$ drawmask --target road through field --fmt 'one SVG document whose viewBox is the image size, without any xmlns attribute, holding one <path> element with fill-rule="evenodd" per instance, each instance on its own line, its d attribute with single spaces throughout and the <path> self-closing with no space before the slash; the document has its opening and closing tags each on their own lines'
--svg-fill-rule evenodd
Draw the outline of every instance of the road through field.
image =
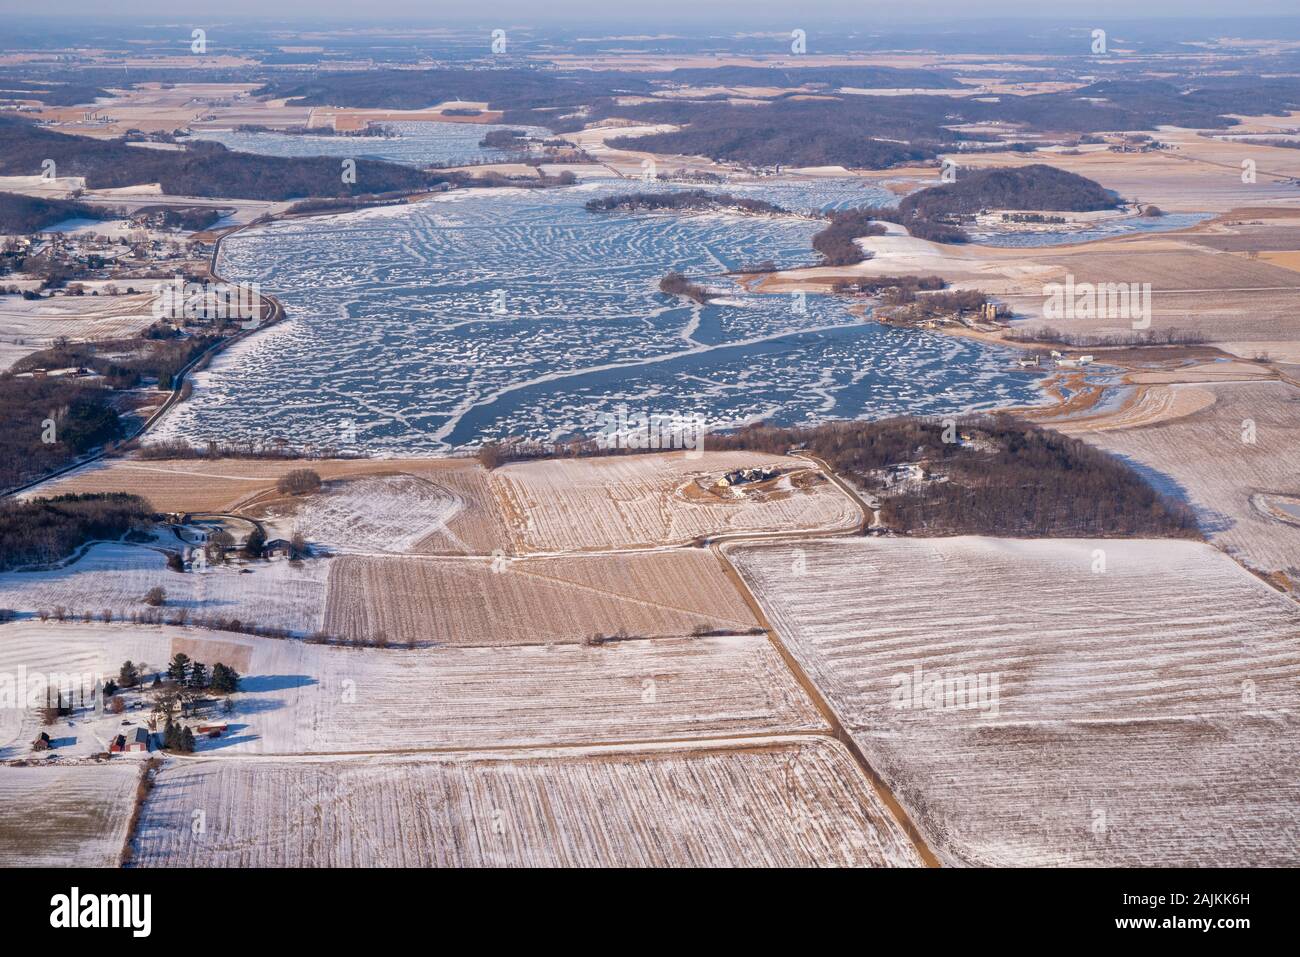
<svg viewBox="0 0 1300 957">
<path fill-rule="evenodd" d="M 793 738 L 833 741 L 848 754 L 861 777 L 862 791 L 843 795 L 866 814 L 875 803 L 897 828 L 898 839 L 911 845 L 918 860 L 931 868 L 940 863 L 906 809 L 856 744 L 826 698 L 785 645 L 727 555 L 725 546 L 857 535 L 874 511 L 869 504 L 823 462 L 807 454 L 799 456 L 822 475 L 861 512 L 862 522 L 849 524 L 840 515 L 835 525 L 785 531 L 729 532 L 690 543 L 652 548 L 618 547 L 572 552 L 564 549 L 511 558 L 491 555 L 430 556 L 417 554 L 375 553 L 373 557 L 398 562 L 474 562 L 505 560 L 509 567 L 531 578 L 551 579 L 547 561 L 569 557 L 600 562 L 602 556 L 687 552 L 700 556 L 706 549 L 717 562 L 727 585 L 734 589 L 753 619 L 735 622 L 735 627 L 747 631 L 759 627 L 819 719 L 815 726 L 787 730 L 753 727 L 720 728 L 703 738 L 670 733 L 638 738 L 616 731 L 611 739 L 584 733 L 568 740 L 504 743 L 480 742 L 475 738 L 411 747 L 395 741 L 390 746 L 328 748 L 308 753 L 292 748 L 274 754 L 210 751 L 197 755 L 177 755 L 184 767 L 198 761 L 232 762 L 249 761 L 318 761 L 390 756 L 463 758 L 477 751 L 515 759 L 546 749 L 575 762 L 587 762 L 592 750 L 661 748 L 667 751 L 715 747 L 746 752 L 762 752 Z M 681 602 L 652 596 L 632 599 L 659 609 L 673 608 Z M 602 587 L 584 587 L 595 596 Z M 568 588 L 576 584 L 566 579 L 561 583 Z"/>
</svg>

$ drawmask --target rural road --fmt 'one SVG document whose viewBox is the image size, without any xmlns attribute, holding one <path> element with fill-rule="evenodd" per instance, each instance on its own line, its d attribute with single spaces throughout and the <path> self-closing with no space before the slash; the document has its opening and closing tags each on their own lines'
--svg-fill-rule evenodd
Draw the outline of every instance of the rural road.
<svg viewBox="0 0 1300 957">
<path fill-rule="evenodd" d="M 280 321 L 285 315 L 282 305 L 272 296 L 260 295 L 261 299 L 270 306 L 267 317 L 254 328 L 241 330 L 233 335 L 219 339 L 185 365 L 175 377 L 173 388 L 161 406 L 148 416 L 144 422 L 121 441 L 128 442 L 141 438 L 182 400 L 182 394 L 190 373 L 203 362 L 236 342 L 241 341 L 253 333 Z M 77 471 L 106 457 L 108 453 L 103 449 L 61 467 L 39 478 L 6 490 L 0 498 L 16 496 L 52 480 Z M 222 240 L 246 227 L 242 226 L 216 239 L 210 261 L 209 270 L 211 277 L 219 282 L 225 281 L 215 270 Z"/>
</svg>

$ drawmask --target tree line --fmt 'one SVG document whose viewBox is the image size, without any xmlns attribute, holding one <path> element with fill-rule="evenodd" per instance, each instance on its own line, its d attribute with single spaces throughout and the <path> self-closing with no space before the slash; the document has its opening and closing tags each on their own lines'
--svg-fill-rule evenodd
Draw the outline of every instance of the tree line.
<svg viewBox="0 0 1300 957">
<path fill-rule="evenodd" d="M 356 159 L 355 183 L 344 182 L 340 159 L 327 157 L 276 157 L 231 151 L 221 144 L 209 141 L 189 143 L 181 150 L 135 149 L 122 140 L 104 140 L 49 131 L 20 118 L 0 116 L 0 175 L 39 175 L 46 159 L 53 159 L 58 176 L 84 176 L 87 188 L 114 188 L 157 182 L 167 194 L 178 195 L 278 200 L 313 197 L 347 196 L 365 193 L 424 191 L 458 178 L 377 160 Z"/>
<path fill-rule="evenodd" d="M 69 555 L 86 542 L 99 539 L 115 540 L 132 531 L 143 530 L 153 523 L 153 508 L 144 498 L 126 493 L 87 493 L 62 495 L 26 501 L 0 500 L 0 570 L 35 564 L 55 562 Z"/>
<path fill-rule="evenodd" d="M 984 534 L 1017 537 L 1104 537 L 1131 536 L 1201 538 L 1192 510 L 1156 491 L 1124 462 L 1084 442 L 1004 415 L 963 417 L 947 421 L 907 417 L 868 422 L 836 422 L 798 429 L 756 425 L 728 434 L 707 436 L 708 449 L 747 449 L 779 454 L 801 445 L 861 488 L 881 494 L 881 520 L 893 531 L 916 535 Z M 892 491 L 878 470 L 901 463 L 923 463 L 946 480 L 920 482 Z"/>
</svg>

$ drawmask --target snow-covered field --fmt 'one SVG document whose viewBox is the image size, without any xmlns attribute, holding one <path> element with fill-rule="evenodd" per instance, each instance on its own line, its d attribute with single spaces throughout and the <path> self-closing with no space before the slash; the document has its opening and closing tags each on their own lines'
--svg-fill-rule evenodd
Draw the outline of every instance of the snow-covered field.
<svg viewBox="0 0 1300 957">
<path fill-rule="evenodd" d="M 807 468 L 804 461 L 750 452 L 709 452 L 698 455 L 675 452 L 578 460 L 564 459 L 509 464 L 492 472 L 492 480 L 502 500 L 520 552 L 611 548 L 686 542 L 703 535 L 778 530 L 853 529 L 861 520 L 861 512 L 845 494 L 829 483 L 805 490 L 747 494 L 735 499 L 683 494 L 681 490 L 701 475 L 716 479 L 731 469 L 774 464 L 784 468 Z"/>
<path fill-rule="evenodd" d="M 1080 437 L 1128 460 L 1166 491 L 1185 499 L 1196 511 L 1210 539 L 1247 564 L 1262 571 L 1287 571 L 1300 587 L 1300 526 L 1279 520 L 1256 507 L 1252 497 L 1262 494 L 1300 496 L 1300 390 L 1280 382 L 1201 383 L 1195 390 L 1212 395 L 1213 403 L 1190 415 L 1146 427 L 1086 434 Z"/>
<path fill-rule="evenodd" d="M 713 555 L 700 549 L 662 552 L 518 559 L 480 559 L 344 556 L 332 560 L 324 625 L 326 634 L 372 642 L 380 634 L 392 643 L 418 642 L 460 646 L 538 644 L 556 641 L 577 642 L 599 634 L 650 637 L 691 635 L 697 629 L 742 631 L 757 625 L 752 613 Z"/>
<path fill-rule="evenodd" d="M 843 746 L 828 738 L 785 738 L 750 749 L 706 745 L 665 751 L 651 748 L 541 752 L 519 757 L 485 754 L 453 758 L 380 758 L 333 760 L 208 759 L 179 762 L 163 771 L 146 805 L 133 849 L 140 866 L 712 866 L 917 865 L 916 852 L 882 806 Z M 203 828 L 192 827 L 196 811 L 201 812 Z"/>
<path fill-rule="evenodd" d="M 156 321 L 152 308 L 154 295 L 149 292 L 110 296 L 64 296 L 27 300 L 11 295 L 0 296 L 0 342 L 9 346 L 5 350 L 6 361 L 0 367 L 5 368 L 25 355 L 50 346 L 61 337 L 79 340 L 98 340 L 127 337 L 138 333 Z M 155 281 L 144 280 L 135 284 L 137 288 L 149 288 Z M 123 288 L 131 284 L 123 281 Z"/>
<path fill-rule="evenodd" d="M 967 538 L 846 540 L 726 547 L 774 626 L 945 860 L 985 865 L 1296 865 L 1294 809 L 1300 801 L 1300 773 L 1294 760 L 1300 698 L 1300 608 L 1208 545 L 1171 541 L 1006 540 Z"/>
<path fill-rule="evenodd" d="M 286 629 L 301 635 L 319 631 L 323 618 L 329 560 L 315 560 L 293 563 L 283 559 L 211 567 L 205 572 L 177 573 L 168 569 L 162 552 L 146 547 L 122 543 L 103 543 L 92 546 L 81 560 L 52 571 L 0 573 L 0 607 L 26 612 L 54 611 L 60 607 L 78 618 L 89 612 L 98 619 L 106 609 L 118 620 L 150 609 L 142 600 L 151 587 L 163 587 L 167 602 L 157 610 L 169 618 L 182 611 L 196 618 L 238 619 L 245 624 Z"/>
<path fill-rule="evenodd" d="M 389 751 L 564 744 L 825 730 L 826 724 L 764 635 L 618 642 L 598 647 L 567 645 L 506 648 L 387 649 L 338 647 L 173 627 L 19 622 L 0 626 L 0 673 L 45 672 L 115 675 L 126 658 L 159 669 L 179 650 L 206 664 L 229 663 L 244 675 L 226 738 L 199 741 L 199 752 L 276 754 Z M 0 708 L 0 745 L 6 758 L 23 757 L 40 726 L 34 709 Z M 101 728 L 79 718 L 76 727 L 60 733 L 80 739 L 58 749 L 67 752 L 103 750 Z"/>
<path fill-rule="evenodd" d="M 109 762 L 36 767 L 0 766 L 0 867 L 118 867 L 142 767 L 136 760 L 115 759 Z"/>
<path fill-rule="evenodd" d="M 379 551 L 399 553 L 413 550 L 418 543 L 448 528 L 450 523 L 464 508 L 464 502 L 450 490 L 425 479 L 405 474 L 382 476 L 366 476 L 332 482 L 322 488 L 321 493 L 269 507 L 266 517 L 276 525 L 299 530 L 313 543 L 321 543 L 337 551 Z"/>
</svg>

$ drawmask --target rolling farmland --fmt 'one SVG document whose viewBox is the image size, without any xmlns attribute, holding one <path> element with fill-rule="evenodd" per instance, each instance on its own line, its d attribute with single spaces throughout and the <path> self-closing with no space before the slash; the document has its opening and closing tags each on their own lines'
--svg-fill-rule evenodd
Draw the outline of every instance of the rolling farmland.
<svg viewBox="0 0 1300 957">
<path fill-rule="evenodd" d="M 776 739 L 761 747 L 597 750 L 512 756 L 471 755 L 453 759 L 377 758 L 333 761 L 213 759 L 181 762 L 162 772 L 142 818 L 134 849 L 140 866 L 710 866 L 917 865 L 917 855 L 840 744 L 829 739 Z M 206 811 L 206 831 L 196 836 L 188 824 L 195 807 Z"/>
<path fill-rule="evenodd" d="M 946 861 L 975 864 L 1244 865 L 1295 863 L 1295 848 L 1275 839 L 1277 825 L 1300 801 L 1300 777 L 1292 760 L 1300 664 L 1300 609 L 1208 546 L 1174 541 L 1001 540 L 968 537 L 925 540 L 887 539 L 725 547 L 778 631 L 862 748 Z"/>
<path fill-rule="evenodd" d="M 1300 391 L 1282 382 L 1247 382 L 1197 385 L 1195 391 L 1212 393 L 1215 403 L 1193 414 L 1147 427 L 1095 433 L 1079 436 L 1142 467 L 1155 483 L 1185 498 L 1195 510 L 1210 539 L 1243 562 L 1262 571 L 1288 570 L 1293 581 L 1300 582 L 1300 522 L 1290 523 L 1261 510 L 1256 496 L 1280 495 L 1300 498 Z"/>
<path fill-rule="evenodd" d="M 158 609 L 167 618 L 182 612 L 198 618 L 236 618 L 245 623 L 308 634 L 319 630 L 323 618 L 328 561 L 318 560 L 294 563 L 283 560 L 256 563 L 246 575 L 234 566 L 213 566 L 201 573 L 177 573 L 167 569 L 164 554 L 146 547 L 119 543 L 105 543 L 92 546 L 83 558 L 63 568 L 48 571 L 0 573 L 0 606 L 26 612 L 53 611 L 61 606 L 73 617 L 89 612 L 97 618 L 107 609 L 117 620 L 148 609 L 142 598 L 155 585 L 166 591 L 167 603 Z"/>
<path fill-rule="evenodd" d="M 464 502 L 448 489 L 421 478 L 400 474 L 381 476 L 364 476 L 329 483 L 320 493 L 282 503 L 262 511 L 261 517 L 300 530 L 312 543 L 321 543 L 335 550 L 406 552 L 443 529 L 464 509 Z"/>
<path fill-rule="evenodd" d="M 537 644 L 580 641 L 598 634 L 648 637 L 689 635 L 697 629 L 743 631 L 756 625 L 755 619 L 713 555 L 698 549 L 638 554 L 510 560 L 423 559 L 345 556 L 332 561 L 324 626 L 328 634 L 370 641 L 381 635 L 393 643 L 416 642 L 463 646 Z"/>
<path fill-rule="evenodd" d="M 0 669 L 114 674 L 126 658 L 161 666 L 179 650 L 204 663 L 246 661 L 228 737 L 216 742 L 200 741 L 199 752 L 279 754 L 503 747 L 825 731 L 826 723 L 763 635 L 618 642 L 596 648 L 577 645 L 418 650 L 337 647 L 172 627 L 20 622 L 0 627 Z M 18 756 L 37 730 L 35 711 L 0 711 L 0 746 L 10 746 L 9 757 Z M 96 749 L 89 728 L 81 733 L 90 751 Z"/>
<path fill-rule="evenodd" d="M 706 494 L 684 494 L 682 490 L 700 477 L 716 478 L 731 469 L 772 464 L 806 469 L 804 461 L 743 451 L 689 456 L 684 452 L 576 460 L 564 459 L 509 464 L 492 472 L 492 477 L 521 553 L 628 547 L 687 542 L 704 535 L 775 530 L 852 529 L 862 520 L 852 500 L 828 483 L 804 490 L 791 489 L 727 499 Z"/>
</svg>

